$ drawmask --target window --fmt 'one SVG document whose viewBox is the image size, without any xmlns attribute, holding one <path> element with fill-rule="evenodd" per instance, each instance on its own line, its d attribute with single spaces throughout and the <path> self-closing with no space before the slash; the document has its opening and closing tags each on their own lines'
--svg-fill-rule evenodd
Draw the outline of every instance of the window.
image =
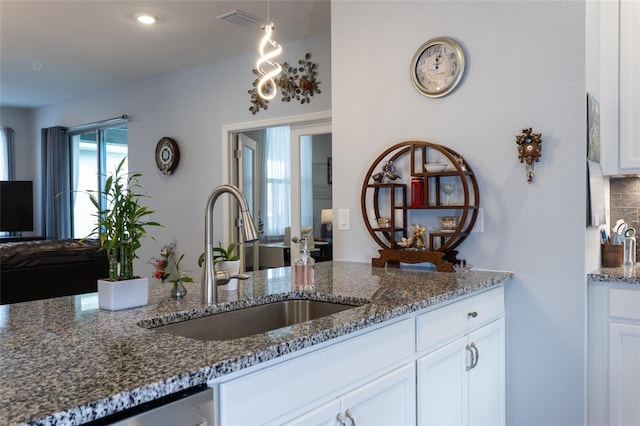
<svg viewBox="0 0 640 426">
<path fill-rule="evenodd" d="M 72 154 L 71 179 L 71 184 L 74 191 L 71 199 L 72 229 L 73 238 L 82 238 L 90 235 L 95 226 L 95 208 L 87 195 L 83 194 L 84 191 L 96 191 L 103 187 L 107 175 L 112 174 L 120 161 L 128 155 L 127 130 L 127 125 L 118 124 L 112 127 L 76 130 L 70 129 L 69 136 Z M 124 172 L 126 172 L 127 165 L 125 160 Z"/>
<path fill-rule="evenodd" d="M 14 177 L 11 172 L 13 159 L 12 158 L 12 146 L 13 130 L 8 127 L 0 127 L 0 180 L 12 180 Z"/>
<path fill-rule="evenodd" d="M 278 235 L 283 235 L 285 227 L 290 226 L 290 182 L 291 178 L 290 151 L 290 131 L 289 126 L 266 128 L 264 146 L 263 181 L 264 188 L 262 200 L 263 204 L 261 210 L 264 216 L 265 230 L 265 235 L 269 236 Z"/>
</svg>

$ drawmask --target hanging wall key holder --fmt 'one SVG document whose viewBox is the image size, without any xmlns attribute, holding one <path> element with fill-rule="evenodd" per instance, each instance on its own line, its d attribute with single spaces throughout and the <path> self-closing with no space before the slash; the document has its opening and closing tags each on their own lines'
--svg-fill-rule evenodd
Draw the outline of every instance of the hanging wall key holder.
<svg viewBox="0 0 640 426">
<path fill-rule="evenodd" d="M 532 133 L 532 128 L 523 129 L 521 134 L 516 136 L 516 142 L 518 146 L 518 151 L 520 162 L 525 163 L 527 180 L 528 183 L 533 183 L 535 169 L 534 162 L 539 162 L 541 155 L 541 145 L 542 141 L 540 133 Z"/>
</svg>

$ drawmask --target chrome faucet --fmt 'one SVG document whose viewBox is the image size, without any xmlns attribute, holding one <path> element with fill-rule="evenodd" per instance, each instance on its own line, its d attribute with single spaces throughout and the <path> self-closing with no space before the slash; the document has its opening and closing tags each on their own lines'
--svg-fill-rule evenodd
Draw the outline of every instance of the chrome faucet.
<svg viewBox="0 0 640 426">
<path fill-rule="evenodd" d="M 224 271 L 220 271 L 216 272 L 213 254 L 213 213 L 215 204 L 218 197 L 224 193 L 229 193 L 234 197 L 239 205 L 241 218 L 239 220 L 238 226 L 243 229 L 243 237 L 245 242 L 252 242 L 257 240 L 259 236 L 251 217 L 246 199 L 239 189 L 235 186 L 226 184 L 218 186 L 212 190 L 207 201 L 205 215 L 205 252 L 201 284 L 202 296 L 202 303 L 207 304 L 213 304 L 217 303 L 217 285 L 225 284 L 231 278 L 236 278 L 245 279 L 249 277 L 245 276 L 236 276 L 230 277 L 228 273 Z"/>
</svg>

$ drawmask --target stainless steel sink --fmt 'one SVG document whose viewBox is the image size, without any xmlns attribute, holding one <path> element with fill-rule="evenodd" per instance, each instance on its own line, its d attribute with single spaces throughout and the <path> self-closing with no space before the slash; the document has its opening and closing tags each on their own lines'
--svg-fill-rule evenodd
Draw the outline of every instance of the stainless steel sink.
<svg viewBox="0 0 640 426">
<path fill-rule="evenodd" d="M 316 319 L 356 307 L 357 306 L 339 303 L 313 300 L 287 300 L 263 304 L 183 321 L 157 327 L 155 331 L 201 340 L 229 340 L 266 332 L 299 323 Z"/>
</svg>

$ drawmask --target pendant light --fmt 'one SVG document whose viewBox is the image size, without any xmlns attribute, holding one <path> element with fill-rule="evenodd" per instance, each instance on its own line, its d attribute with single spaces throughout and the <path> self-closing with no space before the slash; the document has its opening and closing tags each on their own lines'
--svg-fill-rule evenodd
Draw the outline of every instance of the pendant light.
<svg viewBox="0 0 640 426">
<path fill-rule="evenodd" d="M 282 66 L 272 59 L 277 56 L 282 52 L 282 48 L 278 43 L 271 39 L 275 26 L 270 22 L 269 13 L 269 1 L 268 3 L 267 24 L 262 26 L 262 30 L 266 32 L 259 45 L 259 52 L 260 56 L 256 63 L 256 67 L 259 77 L 259 81 L 257 87 L 257 92 L 260 97 L 266 100 L 272 99 L 276 96 L 277 90 L 275 79 L 282 71 Z M 265 48 L 269 45 L 273 49 L 265 53 Z"/>
</svg>

